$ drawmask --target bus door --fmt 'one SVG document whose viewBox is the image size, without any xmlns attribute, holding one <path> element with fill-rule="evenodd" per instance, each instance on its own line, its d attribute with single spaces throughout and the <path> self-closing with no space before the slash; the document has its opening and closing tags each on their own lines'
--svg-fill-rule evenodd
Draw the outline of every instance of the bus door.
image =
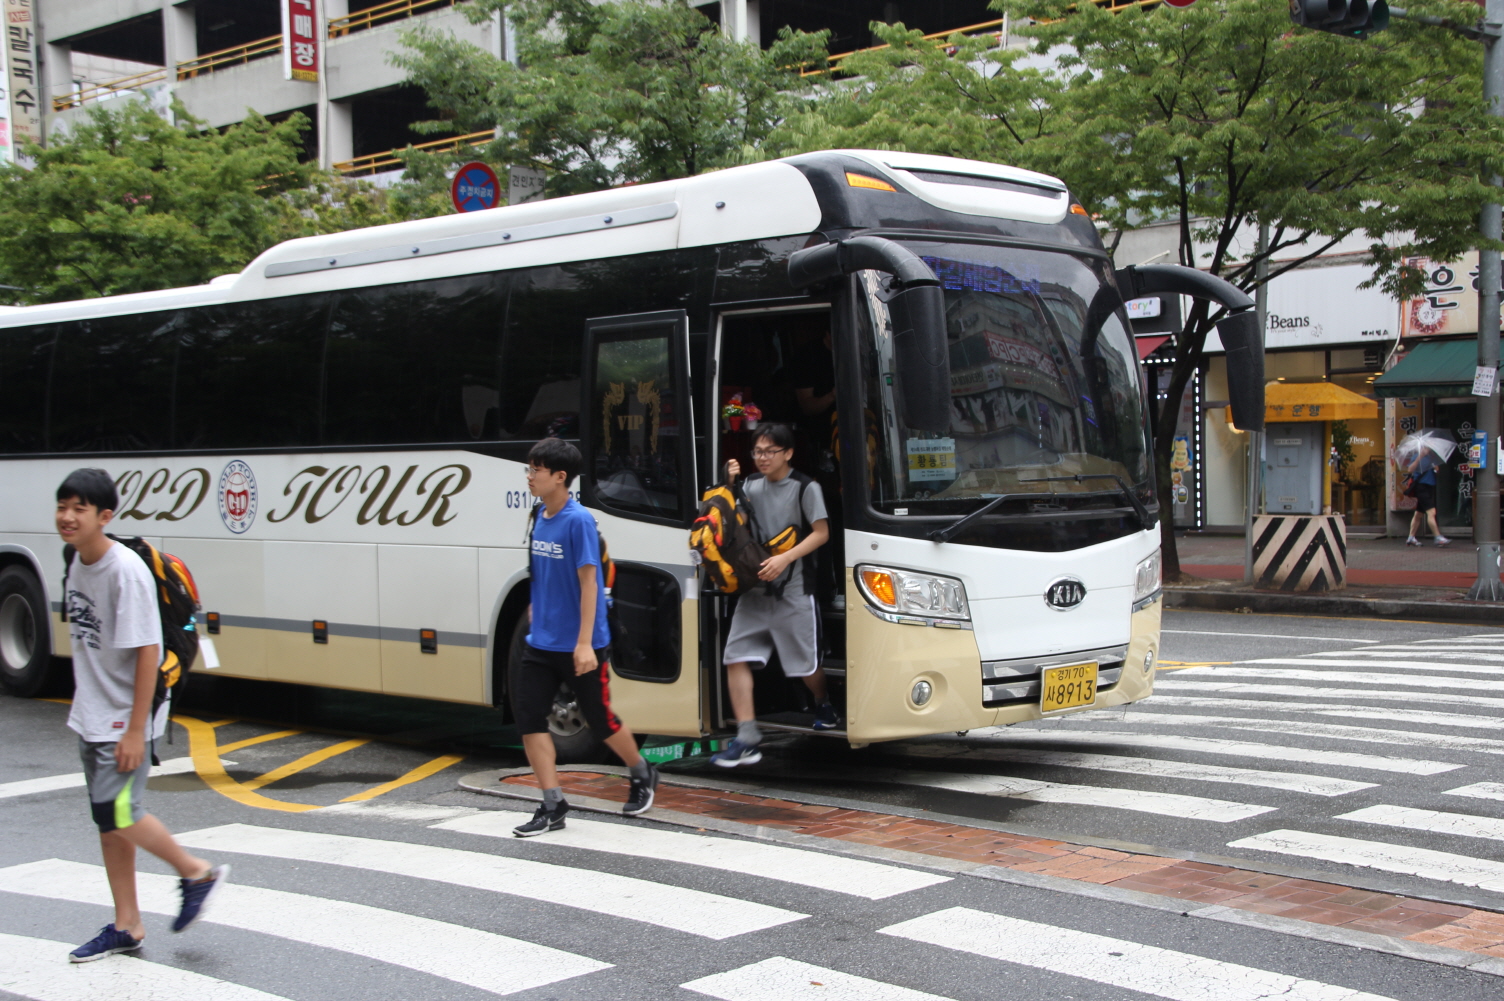
<svg viewBox="0 0 1504 1001">
<path fill-rule="evenodd" d="M 688 529 L 696 508 L 694 433 L 688 365 L 688 316 L 683 310 L 587 319 L 581 438 L 585 467 L 581 480 L 582 501 L 596 516 L 617 570 L 612 596 L 620 630 L 612 660 L 612 705 L 635 732 L 677 736 L 699 736 L 703 731 L 699 643 L 698 577 L 689 557 Z"/>
</svg>

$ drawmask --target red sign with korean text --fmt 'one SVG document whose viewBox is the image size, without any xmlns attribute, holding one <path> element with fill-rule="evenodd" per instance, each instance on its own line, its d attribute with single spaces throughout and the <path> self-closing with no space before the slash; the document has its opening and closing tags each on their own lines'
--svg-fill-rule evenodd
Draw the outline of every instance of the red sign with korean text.
<svg viewBox="0 0 1504 1001">
<path fill-rule="evenodd" d="M 318 16 L 318 0 L 282 0 L 284 77 L 288 79 L 317 82 L 319 73 L 320 20 Z"/>
</svg>

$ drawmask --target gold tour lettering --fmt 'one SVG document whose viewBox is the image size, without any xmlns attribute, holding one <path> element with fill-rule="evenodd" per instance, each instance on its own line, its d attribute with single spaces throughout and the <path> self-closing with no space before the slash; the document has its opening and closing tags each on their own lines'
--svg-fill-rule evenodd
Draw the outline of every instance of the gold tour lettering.
<svg viewBox="0 0 1504 1001">
<path fill-rule="evenodd" d="M 173 478 L 169 469 L 160 468 L 148 474 L 141 470 L 127 470 L 116 479 L 116 488 L 122 500 L 119 517 L 123 519 L 144 520 L 180 521 L 194 513 L 207 495 L 211 477 L 207 469 L 191 468 Z"/>
<path fill-rule="evenodd" d="M 366 471 L 359 465 L 334 467 L 308 466 L 292 476 L 283 489 L 281 496 L 292 499 L 284 510 L 268 512 L 268 522 L 278 523 L 288 520 L 301 511 L 307 524 L 317 524 L 333 514 L 344 502 L 357 493 L 365 498 L 356 515 L 356 524 L 413 525 L 432 515 L 432 525 L 441 527 L 458 517 L 451 509 L 451 500 L 469 485 L 473 475 L 467 466 L 456 464 L 443 465 L 418 478 L 419 465 L 406 466 L 393 485 L 393 469 L 385 464 Z M 408 489 L 416 477 L 417 482 L 409 497 Z M 415 514 L 410 509 L 421 504 Z"/>
</svg>

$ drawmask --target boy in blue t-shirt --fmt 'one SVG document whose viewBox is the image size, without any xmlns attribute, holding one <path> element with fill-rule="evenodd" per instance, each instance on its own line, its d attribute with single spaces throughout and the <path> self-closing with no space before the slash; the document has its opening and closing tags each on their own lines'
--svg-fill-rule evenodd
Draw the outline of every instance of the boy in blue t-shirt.
<svg viewBox="0 0 1504 1001">
<path fill-rule="evenodd" d="M 610 709 L 608 683 L 610 634 L 607 624 L 607 598 L 600 572 L 600 543 L 594 517 L 569 495 L 569 485 L 583 468 L 583 458 L 576 447 L 557 438 L 545 438 L 530 449 L 527 472 L 529 491 L 540 501 L 531 529 L 529 630 L 519 662 L 512 666 L 511 694 L 514 713 L 529 763 L 542 789 L 544 799 L 531 820 L 513 829 L 516 836 L 527 837 L 564 828 L 568 805 L 563 797 L 555 766 L 555 750 L 547 721 L 561 682 L 571 686 L 580 711 L 593 731 L 630 767 L 632 787 L 622 813 L 633 817 L 651 808 L 659 778 L 657 770 L 639 755 L 633 734 Z"/>
</svg>

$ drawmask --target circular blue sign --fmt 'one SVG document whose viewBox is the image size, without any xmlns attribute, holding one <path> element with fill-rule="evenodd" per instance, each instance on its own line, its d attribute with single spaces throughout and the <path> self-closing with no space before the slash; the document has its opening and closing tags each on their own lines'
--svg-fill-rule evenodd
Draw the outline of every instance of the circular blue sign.
<svg viewBox="0 0 1504 1001">
<path fill-rule="evenodd" d="M 458 212 L 469 212 L 489 209 L 498 205 L 500 188 L 498 177 L 491 167 L 481 162 L 470 162 L 460 167 L 456 172 L 451 185 L 452 202 Z"/>
</svg>

